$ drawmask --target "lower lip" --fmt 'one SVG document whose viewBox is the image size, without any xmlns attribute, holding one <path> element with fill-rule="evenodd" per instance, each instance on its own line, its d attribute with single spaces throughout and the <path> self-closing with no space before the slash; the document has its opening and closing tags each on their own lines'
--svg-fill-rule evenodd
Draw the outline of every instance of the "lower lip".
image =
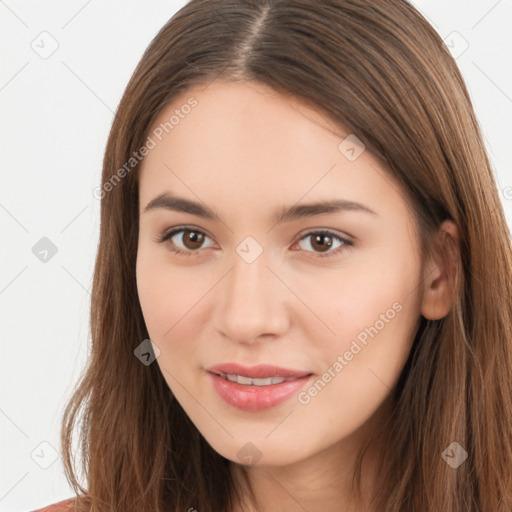
<svg viewBox="0 0 512 512">
<path fill-rule="evenodd" d="M 278 405 L 283 402 L 291 396 L 299 392 L 311 378 L 314 375 L 308 375 L 303 377 L 277 384 L 267 386 L 243 385 L 230 381 L 216 374 L 209 372 L 214 388 L 225 402 L 232 406 L 242 410 L 255 412 L 265 410 Z"/>
</svg>

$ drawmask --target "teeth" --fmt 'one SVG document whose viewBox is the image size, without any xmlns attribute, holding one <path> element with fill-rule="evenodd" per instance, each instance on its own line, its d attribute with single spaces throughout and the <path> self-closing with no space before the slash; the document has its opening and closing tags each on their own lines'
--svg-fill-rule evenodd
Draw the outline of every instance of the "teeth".
<svg viewBox="0 0 512 512">
<path fill-rule="evenodd" d="M 244 376 L 237 375 L 231 374 L 225 374 L 221 373 L 220 376 L 232 382 L 236 382 L 239 384 L 246 385 L 267 386 L 281 383 L 290 380 L 294 380 L 294 378 L 273 377 L 261 378 L 252 378 Z"/>
</svg>

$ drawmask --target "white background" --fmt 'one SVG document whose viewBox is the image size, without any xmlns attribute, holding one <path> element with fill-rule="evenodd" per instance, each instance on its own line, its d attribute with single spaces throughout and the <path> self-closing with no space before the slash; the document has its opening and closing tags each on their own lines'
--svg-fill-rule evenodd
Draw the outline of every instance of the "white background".
<svg viewBox="0 0 512 512">
<path fill-rule="evenodd" d="M 62 410 L 84 365 L 88 352 L 88 312 L 94 259 L 99 233 L 99 202 L 91 193 L 100 183 L 103 154 L 113 115 L 124 89 L 145 48 L 167 20 L 187 2 L 183 1 L 121 1 L 105 0 L 41 1 L 0 0 L 0 36 L 1 40 L 0 95 L 2 153 L 0 199 L 0 309 L 1 313 L 0 402 L 0 512 L 25 512 L 72 496 L 59 457 L 45 470 L 42 466 L 52 463 L 52 447 L 59 451 L 59 428 Z M 451 34 L 455 52 L 462 51 L 465 39 L 470 47 L 456 59 L 465 78 L 481 124 L 509 220 L 512 226 L 512 177 L 510 152 L 512 115 L 511 25 L 512 5 L 511 0 L 419 0 L 415 3 L 444 39 Z M 40 262 L 31 249 L 42 237 L 48 237 L 59 250 L 47 263 Z M 59 44 L 57 50 L 44 60 L 31 48 L 45 38 L 45 49 L 51 48 L 52 38 Z"/>
</svg>

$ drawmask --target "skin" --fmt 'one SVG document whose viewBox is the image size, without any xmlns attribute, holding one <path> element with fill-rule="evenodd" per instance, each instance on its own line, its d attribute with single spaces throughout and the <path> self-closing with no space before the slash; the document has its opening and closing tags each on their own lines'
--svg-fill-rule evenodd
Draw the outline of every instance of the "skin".
<svg viewBox="0 0 512 512">
<path fill-rule="evenodd" d="M 156 119 L 153 130 L 192 96 L 199 102 L 146 156 L 140 168 L 140 224 L 136 273 L 139 299 L 150 338 L 161 352 L 156 361 L 168 385 L 197 428 L 216 451 L 238 465 L 238 451 L 250 441 L 262 455 L 256 465 L 246 467 L 263 511 L 372 510 L 355 507 L 349 487 L 355 457 L 363 442 L 384 421 L 390 410 L 390 394 L 408 357 L 419 316 L 436 319 L 447 315 L 453 302 L 445 269 L 434 261 L 421 264 L 415 220 L 399 186 L 380 161 L 366 150 L 352 162 L 337 147 L 349 133 L 312 106 L 295 98 L 281 95 L 259 83 L 215 81 L 205 88 L 197 86 L 181 93 Z M 267 363 L 314 373 L 318 379 L 367 327 L 374 325 L 397 302 L 402 308 L 307 405 L 294 396 L 276 407 L 260 412 L 244 412 L 225 403 L 214 390 L 204 368 L 232 360 L 247 365 Z M 317 215 L 276 225 L 270 219 L 276 208 L 342 197 L 365 205 L 376 213 L 349 211 Z M 217 220 L 161 208 L 145 211 L 146 205 L 163 191 L 198 202 L 217 212 Z M 172 242 L 158 243 L 154 239 L 171 228 L 184 226 L 205 234 L 203 245 L 189 241 L 184 231 L 173 236 L 172 241 L 191 256 L 177 255 L 170 250 Z M 364 461 L 362 485 L 366 497 L 372 489 L 378 457 L 377 444 Z M 322 244 L 315 244 L 314 233 L 326 228 L 354 243 L 333 254 L 342 244 L 336 237 L 327 238 L 332 256 L 322 258 Z M 250 235 L 264 251 L 250 264 L 235 250 Z M 456 228 L 447 221 L 439 229 L 457 238 Z"/>
</svg>

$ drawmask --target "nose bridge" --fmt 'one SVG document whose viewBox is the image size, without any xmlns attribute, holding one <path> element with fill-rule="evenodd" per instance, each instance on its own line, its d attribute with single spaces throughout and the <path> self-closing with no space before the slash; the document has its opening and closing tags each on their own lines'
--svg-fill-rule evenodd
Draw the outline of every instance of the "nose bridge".
<svg viewBox="0 0 512 512">
<path fill-rule="evenodd" d="M 263 251 L 254 258 L 254 246 L 250 247 L 250 241 L 248 246 L 243 243 L 237 247 L 237 252 L 234 256 L 232 268 L 224 280 L 220 289 L 222 296 L 218 304 L 218 328 L 226 335 L 234 341 L 240 341 L 249 342 L 255 340 L 260 334 L 277 334 L 286 327 L 285 312 L 281 302 L 283 289 L 280 290 L 278 279 L 267 267 L 271 265 L 267 252 Z"/>
</svg>

